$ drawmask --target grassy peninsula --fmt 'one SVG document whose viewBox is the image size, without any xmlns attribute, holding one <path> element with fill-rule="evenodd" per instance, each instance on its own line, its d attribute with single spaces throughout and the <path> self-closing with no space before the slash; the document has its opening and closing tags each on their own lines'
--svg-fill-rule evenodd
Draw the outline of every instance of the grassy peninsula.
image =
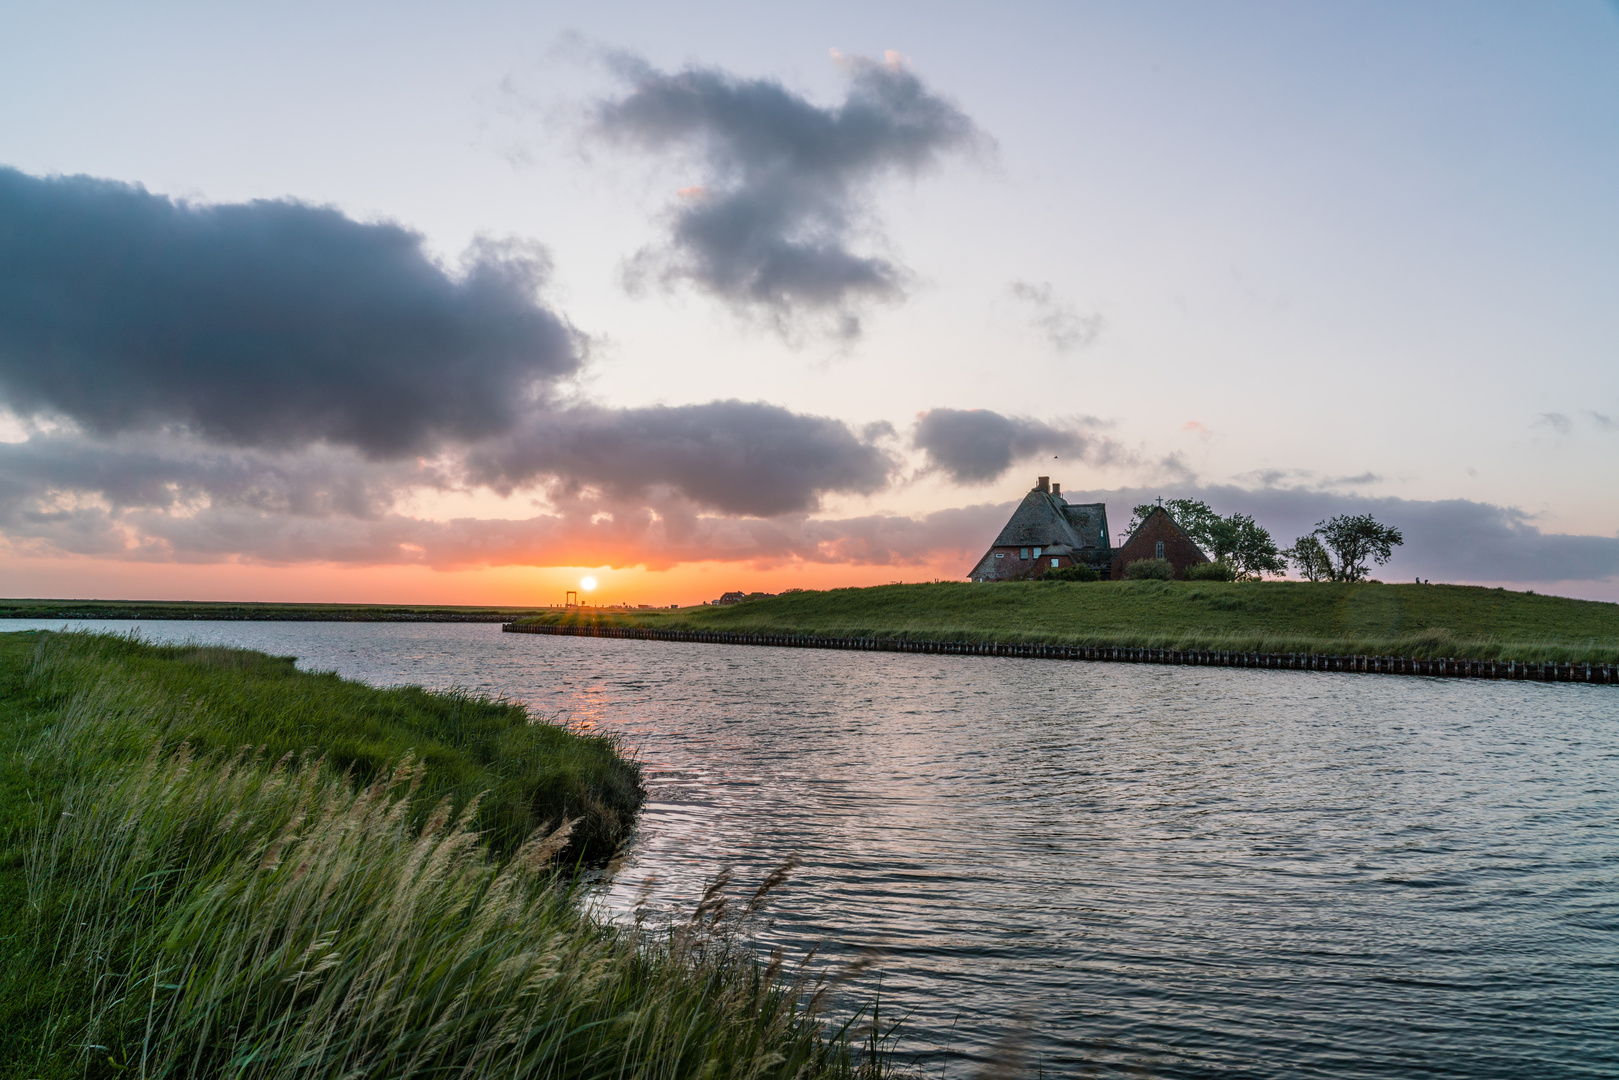
<svg viewBox="0 0 1619 1080">
<path fill-rule="evenodd" d="M 835 636 L 1015 642 L 1294 653 L 1349 654 L 1571 662 L 1619 662 L 1619 605 L 1469 586 L 1359 583 L 1100 581 L 1076 582 L 937 583 L 789 593 L 728 606 L 640 612 L 554 611 L 529 620 L 544 623 L 597 621 L 605 624 Z"/>
<path fill-rule="evenodd" d="M 849 1025 L 828 1028 L 811 985 L 739 945 L 715 893 L 682 925 L 655 931 L 607 927 L 581 912 L 567 866 L 612 852 L 642 800 L 638 769 L 610 741 L 531 721 L 517 705 L 457 694 L 375 689 L 295 669 L 290 660 L 235 649 L 159 646 L 102 634 L 0 633 L 0 1034 L 0 1077 L 412 1077 L 432 1075 L 689 1078 L 881 1076 L 884 1058 L 852 1048 Z"/>
</svg>

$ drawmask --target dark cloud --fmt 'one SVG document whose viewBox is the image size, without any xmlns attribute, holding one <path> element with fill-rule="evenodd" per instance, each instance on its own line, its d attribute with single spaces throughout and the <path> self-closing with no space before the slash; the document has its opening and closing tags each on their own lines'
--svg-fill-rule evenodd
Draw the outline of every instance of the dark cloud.
<svg viewBox="0 0 1619 1080">
<path fill-rule="evenodd" d="M 920 415 L 913 433 L 913 447 L 925 452 L 929 468 L 939 469 L 958 483 L 981 483 L 994 480 L 1005 474 L 1014 462 L 1041 453 L 1065 455 L 1074 462 L 1089 458 L 1106 462 L 1118 458 L 1117 448 L 1107 441 L 1073 426 L 1061 427 L 1027 417 L 1009 417 L 987 410 L 964 410 L 937 408 Z"/>
<path fill-rule="evenodd" d="M 131 185 L 79 176 L 42 179 L 0 168 L 0 391 L 16 411 L 58 413 L 100 436 L 177 425 L 218 444 L 285 448 L 324 440 L 383 457 L 421 450 L 443 439 L 470 439 L 510 427 L 551 381 L 573 374 L 582 362 L 579 336 L 535 297 L 547 265 L 535 248 L 483 244 L 470 252 L 464 274 L 453 277 L 427 256 L 420 236 L 396 225 L 359 223 L 334 210 L 284 200 L 206 206 L 173 200 Z"/>
<path fill-rule="evenodd" d="M 638 497 L 658 487 L 671 487 L 698 506 L 729 513 L 764 516 L 813 510 L 825 492 L 869 494 L 885 486 L 894 463 L 887 453 L 837 420 L 800 414 L 769 404 L 731 400 L 696 405 L 623 409 L 578 408 L 541 417 L 527 427 L 477 450 L 471 457 L 471 478 L 505 491 L 545 475 L 564 478 L 573 485 L 590 484 L 624 497 Z M 885 424 L 867 433 L 879 438 L 891 431 Z"/>
<path fill-rule="evenodd" d="M 76 426 L 5 449 L 14 471 L 0 482 L 33 490 L 47 481 L 63 492 L 90 492 L 114 510 L 180 508 L 200 500 L 304 514 L 312 507 L 340 503 L 349 514 L 376 516 L 411 486 L 595 486 L 626 498 L 665 488 L 701 508 L 757 517 L 813 510 L 827 492 L 869 493 L 885 485 L 894 463 L 874 442 L 893 433 L 883 424 L 859 437 L 842 423 L 761 403 L 722 401 L 699 405 L 621 409 L 558 402 L 553 384 L 581 370 L 580 337 L 535 298 L 545 264 L 530 248 L 484 244 L 472 251 L 464 275 L 452 277 L 425 255 L 420 237 L 396 226 L 357 223 L 338 212 L 286 201 L 200 207 L 150 194 L 137 187 L 80 177 L 42 180 L 0 169 L 0 398 L 19 414 L 67 416 Z M 437 463 L 431 475 L 407 455 L 427 455 Z"/>
<path fill-rule="evenodd" d="M 851 82 L 843 103 L 823 108 L 770 79 L 742 79 L 715 68 L 691 67 L 670 74 L 633 60 L 620 60 L 619 69 L 633 86 L 627 94 L 599 105 L 594 116 L 597 133 L 610 140 L 655 153 L 676 152 L 695 160 L 699 173 L 669 212 L 671 230 L 667 247 L 646 250 L 631 263 L 632 277 L 651 273 L 667 283 L 686 280 L 745 314 L 762 317 L 789 334 L 806 315 L 829 320 L 837 334 L 850 338 L 859 332 L 859 311 L 869 302 L 900 298 L 907 274 L 900 265 L 877 254 L 858 254 L 851 245 L 869 223 L 868 198 L 873 182 L 888 175 L 915 175 L 936 164 L 944 154 L 984 142 L 972 120 L 953 104 L 930 90 L 894 53 L 884 62 L 856 56 L 842 60 Z"/>
<path fill-rule="evenodd" d="M 1031 324 L 1041 331 L 1055 350 L 1062 352 L 1091 345 L 1100 334 L 1104 321 L 1099 313 L 1083 314 L 1073 304 L 1056 298 L 1049 283 L 1035 284 L 1019 280 L 1011 283 L 1009 292 L 1032 307 Z"/>
</svg>

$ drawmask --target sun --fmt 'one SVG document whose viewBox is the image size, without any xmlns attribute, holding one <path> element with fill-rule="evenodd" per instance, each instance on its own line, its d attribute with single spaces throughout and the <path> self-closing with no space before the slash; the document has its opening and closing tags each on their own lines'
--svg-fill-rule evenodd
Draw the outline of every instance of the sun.
<svg viewBox="0 0 1619 1080">
<path fill-rule="evenodd" d="M 583 591 L 593 591 L 597 586 L 597 580 L 591 576 L 585 576 L 580 581 L 580 586 Z"/>
</svg>

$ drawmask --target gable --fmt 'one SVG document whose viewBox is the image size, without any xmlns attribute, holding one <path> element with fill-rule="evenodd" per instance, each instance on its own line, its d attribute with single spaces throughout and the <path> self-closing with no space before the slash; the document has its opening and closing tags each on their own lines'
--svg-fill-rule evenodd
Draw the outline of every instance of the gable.
<svg viewBox="0 0 1619 1080">
<path fill-rule="evenodd" d="M 1104 503 L 1088 504 L 1064 504 L 1062 511 L 1070 526 L 1080 541 L 1079 547 L 1107 549 L 1111 546 Z"/>
<path fill-rule="evenodd" d="M 1166 510 L 1156 506 L 1114 553 L 1112 576 L 1117 579 L 1123 576 L 1126 567 L 1135 560 L 1159 557 L 1160 545 L 1163 557 L 1175 565 L 1178 575 L 1189 565 L 1211 561 Z"/>
</svg>

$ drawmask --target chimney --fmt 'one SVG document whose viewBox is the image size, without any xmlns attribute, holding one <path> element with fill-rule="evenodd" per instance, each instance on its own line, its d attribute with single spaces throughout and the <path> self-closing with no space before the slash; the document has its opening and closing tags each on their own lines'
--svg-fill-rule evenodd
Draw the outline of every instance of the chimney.
<svg viewBox="0 0 1619 1080">
<path fill-rule="evenodd" d="M 1050 491 L 1050 482 L 1049 477 L 1043 476 L 1037 477 L 1037 482 L 1036 489 L 1045 493 Z"/>
<path fill-rule="evenodd" d="M 1054 495 L 1061 495 L 1060 483 L 1053 483 L 1051 486 L 1051 493 Z"/>
</svg>

